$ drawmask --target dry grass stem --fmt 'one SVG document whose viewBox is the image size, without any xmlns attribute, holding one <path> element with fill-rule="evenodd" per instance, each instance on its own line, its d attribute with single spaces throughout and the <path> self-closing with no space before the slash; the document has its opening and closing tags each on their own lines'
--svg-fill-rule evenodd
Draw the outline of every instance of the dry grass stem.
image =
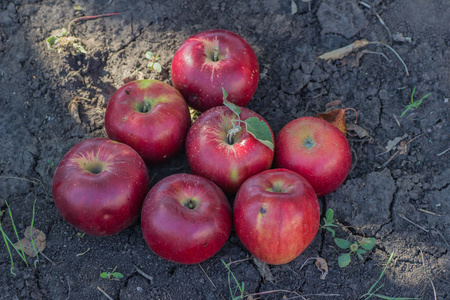
<svg viewBox="0 0 450 300">
<path fill-rule="evenodd" d="M 419 249 L 421 254 L 422 260 L 422 264 L 424 271 L 424 272 L 426 276 L 429 280 L 433 289 L 434 297 L 435 300 L 437 300 L 437 296 L 436 291 L 434 284 L 432 280 L 428 274 L 425 266 L 425 261 L 423 253 L 420 247 Z"/>
</svg>

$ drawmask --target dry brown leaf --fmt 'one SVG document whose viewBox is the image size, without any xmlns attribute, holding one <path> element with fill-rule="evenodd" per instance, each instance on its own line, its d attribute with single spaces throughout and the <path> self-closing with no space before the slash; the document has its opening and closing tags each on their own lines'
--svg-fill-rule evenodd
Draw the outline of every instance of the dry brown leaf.
<svg viewBox="0 0 450 300">
<path fill-rule="evenodd" d="M 336 109 L 325 113 L 319 114 L 318 113 L 316 117 L 324 120 L 330 123 L 336 127 L 342 132 L 343 132 L 345 136 L 347 133 L 345 117 L 345 109 Z"/>
<path fill-rule="evenodd" d="M 360 126 L 355 124 L 350 124 L 352 123 L 348 124 L 347 125 L 347 130 L 350 131 L 355 132 L 357 136 L 361 139 L 366 138 L 364 137 L 369 137 L 370 139 L 370 136 L 367 130 L 366 130 Z"/>
<path fill-rule="evenodd" d="M 333 107 L 335 107 L 339 106 L 342 102 L 342 101 L 338 99 L 339 100 L 335 100 L 330 102 L 325 105 L 325 109 L 327 110 Z"/>
<path fill-rule="evenodd" d="M 31 228 L 32 227 L 28 226 L 25 231 L 24 235 L 25 237 L 18 242 L 17 242 L 13 245 L 19 250 L 21 250 L 20 244 L 21 244 L 25 253 L 29 256 L 32 257 L 36 257 L 36 253 L 33 247 L 33 245 L 31 241 Z M 46 247 L 46 236 L 43 232 L 36 228 L 33 228 L 32 232 L 33 236 L 33 240 L 36 248 L 36 251 L 39 253 L 43 251 Z"/>
<path fill-rule="evenodd" d="M 261 261 L 255 257 L 253 255 L 253 261 L 257 267 L 261 275 L 265 280 L 269 281 L 274 282 L 274 277 L 267 263 Z"/>
<path fill-rule="evenodd" d="M 317 256 L 315 264 L 317 267 L 322 273 L 320 277 L 320 279 L 325 280 L 326 277 L 328 273 L 328 265 L 325 259 L 318 257 Z"/>
</svg>

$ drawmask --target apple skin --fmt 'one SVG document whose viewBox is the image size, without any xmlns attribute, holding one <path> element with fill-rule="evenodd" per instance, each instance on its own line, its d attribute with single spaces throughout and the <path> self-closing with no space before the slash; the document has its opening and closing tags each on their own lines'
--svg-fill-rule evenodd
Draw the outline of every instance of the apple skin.
<svg viewBox="0 0 450 300">
<path fill-rule="evenodd" d="M 91 138 L 77 144 L 66 154 L 57 167 L 53 179 L 52 191 L 55 205 L 62 217 L 69 223 L 81 231 L 94 236 L 106 236 L 118 233 L 130 226 L 138 219 L 143 201 L 149 189 L 149 180 L 147 168 L 144 162 L 137 152 L 125 144 L 103 138 Z"/>
<path fill-rule="evenodd" d="M 188 133 L 186 140 L 186 152 L 189 164 L 193 173 L 209 179 L 219 186 L 226 194 L 231 195 L 235 194 L 243 182 L 248 178 L 255 174 L 270 168 L 272 164 L 275 152 L 260 142 L 247 132 L 245 124 L 241 124 L 242 130 L 234 136 L 234 142 L 231 146 L 227 141 L 227 131 L 233 127 L 231 120 L 237 119 L 236 115 L 228 108 L 224 106 L 219 106 L 210 109 L 202 114 L 193 124 Z M 273 133 L 268 123 L 258 114 L 246 108 L 241 108 L 241 112 L 240 116 L 241 120 L 245 120 L 250 117 L 257 117 L 268 125 L 273 138 Z"/>
<path fill-rule="evenodd" d="M 320 210 L 317 197 L 313 188 L 303 177 L 294 172 L 284 169 L 271 169 L 253 176 L 244 182 L 236 196 L 233 211 L 233 217 L 235 230 L 240 240 L 247 249 L 258 259 L 269 264 L 278 265 L 288 263 L 300 255 L 313 240 L 318 230 L 320 219 Z"/>
<path fill-rule="evenodd" d="M 227 100 L 239 106 L 247 105 L 256 91 L 259 79 L 259 68 L 257 58 L 251 46 L 240 36 L 228 30 L 216 29 L 201 32 L 190 37 L 182 44 L 175 54 L 172 62 L 171 73 L 173 86 L 180 91 L 190 106 L 202 112 L 216 106 L 222 105 L 223 101 L 222 87 L 228 94 Z M 218 59 L 214 62 L 214 47 L 218 47 Z"/>
<path fill-rule="evenodd" d="M 141 215 L 141 223 L 143 235 L 148 245 L 153 252 L 164 259 L 183 264 L 194 264 L 202 262 L 217 253 L 224 245 L 228 239 L 231 232 L 232 222 L 231 207 L 224 193 L 212 182 L 202 177 L 190 174 L 179 173 L 169 176 L 158 182 L 149 192 L 144 202 Z"/>
<path fill-rule="evenodd" d="M 338 128 L 324 120 L 314 117 L 301 117 L 290 122 L 282 128 L 277 136 L 276 141 L 275 166 L 281 168 L 285 168 L 296 172 L 306 178 L 313 187 L 318 196 L 324 196 L 334 191 L 344 182 L 351 168 L 352 158 L 351 150 L 348 142 L 345 136 Z"/>
<path fill-rule="evenodd" d="M 108 104 L 105 114 L 105 128 L 109 138 L 127 144 L 137 151 L 148 165 L 165 161 L 177 154 L 183 149 L 187 132 L 188 132 L 191 122 L 189 109 L 182 95 L 174 88 L 167 84 L 157 80 L 137 80 L 124 85 L 114 93 Z"/>
</svg>

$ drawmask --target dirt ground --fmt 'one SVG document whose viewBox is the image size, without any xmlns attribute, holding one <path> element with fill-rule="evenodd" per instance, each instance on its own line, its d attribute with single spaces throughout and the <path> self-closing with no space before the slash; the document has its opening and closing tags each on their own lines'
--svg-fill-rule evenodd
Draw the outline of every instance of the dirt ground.
<svg viewBox="0 0 450 300">
<path fill-rule="evenodd" d="M 28 269 L 18 255 L 13 252 L 15 276 L 10 273 L 11 264 L 5 244 L 0 242 L 0 299 L 107 299 L 100 289 L 112 299 L 231 299 L 230 288 L 237 296 L 236 285 L 221 260 L 227 262 L 237 280 L 244 283 L 246 299 L 359 299 L 376 283 L 392 252 L 393 258 L 377 287 L 382 286 L 376 293 L 384 296 L 426 299 L 450 299 L 450 228 L 449 109 L 450 87 L 450 2 L 446 0 L 367 0 L 363 3 L 355 0 L 321 0 L 175 1 L 2 0 L 0 4 L 0 202 L 2 227 L 12 240 L 16 239 L 5 201 L 9 203 L 20 236 L 31 222 L 33 202 L 37 198 L 34 226 L 45 233 L 47 243 L 37 266 L 33 267 L 34 258 L 28 258 Z M 103 116 L 109 98 L 125 81 L 140 78 L 158 79 L 170 84 L 170 66 L 175 51 L 187 37 L 204 30 L 217 28 L 228 29 L 240 35 L 252 45 L 259 60 L 261 75 L 257 92 L 248 107 L 263 116 L 270 124 L 275 134 L 289 121 L 302 116 L 312 116 L 327 109 L 330 103 L 340 108 L 353 107 L 358 113 L 357 128 L 348 135 L 353 154 L 353 166 L 348 178 L 337 191 L 319 199 L 323 217 L 327 208 L 334 208 L 336 220 L 343 226 L 336 231 L 336 237 L 358 242 L 363 237 L 376 237 L 376 246 L 359 260 L 355 255 L 347 268 L 339 268 L 337 258 L 345 251 L 336 247 L 330 233 L 320 229 L 312 244 L 292 263 L 261 270 L 233 233 L 224 247 L 213 257 L 198 265 L 181 265 L 163 260 L 153 254 L 144 241 L 139 223 L 119 234 L 104 238 L 78 235 L 78 231 L 64 221 L 55 208 L 51 193 L 52 178 L 56 167 L 66 152 L 78 142 L 91 137 L 106 137 Z M 72 26 L 71 33 L 84 44 L 87 54 L 74 55 L 49 50 L 45 41 L 54 30 L 66 27 L 73 18 L 120 11 L 121 15 L 80 22 Z M 386 41 L 404 61 L 409 73 L 395 54 L 381 44 L 371 44 L 341 59 L 327 62 L 316 56 L 363 39 L 376 42 Z M 166 164 L 148 167 L 152 185 L 169 174 L 189 172 L 186 157 L 182 154 Z M 159 54 L 163 71 L 158 73 L 147 68 L 146 50 Z M 329 271 L 324 280 L 314 262 L 313 257 L 322 257 L 328 262 Z M 401 117 L 415 87 L 415 101 L 429 94 L 418 107 L 409 110 Z M 119 280 L 102 279 L 99 274 L 116 268 L 125 277 Z M 354 114 L 349 113 L 349 124 L 355 120 Z"/>
</svg>

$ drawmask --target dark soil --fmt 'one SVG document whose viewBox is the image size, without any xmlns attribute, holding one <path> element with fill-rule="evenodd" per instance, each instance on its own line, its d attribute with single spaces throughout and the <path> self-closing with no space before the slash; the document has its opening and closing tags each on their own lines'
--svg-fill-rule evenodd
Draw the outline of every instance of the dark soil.
<svg viewBox="0 0 450 300">
<path fill-rule="evenodd" d="M 0 202 L 2 227 L 12 240 L 16 239 L 5 201 L 9 203 L 20 236 L 31 222 L 33 201 L 37 199 L 34 226 L 46 233 L 47 245 L 35 269 L 32 257 L 27 268 L 18 255 L 13 253 L 16 277 L 10 273 L 11 264 L 6 246 L 0 241 L 0 299 L 106 299 L 99 287 L 113 299 L 229 299 L 236 286 L 233 280 L 229 283 L 227 270 L 221 261 L 234 262 L 230 267 L 237 280 L 244 282 L 247 299 L 359 299 L 377 281 L 392 251 L 394 256 L 379 284 L 378 294 L 393 297 L 413 297 L 423 299 L 450 299 L 450 228 L 449 111 L 450 85 L 450 2 L 446 0 L 366 0 L 372 10 L 354 0 L 295 0 L 296 10 L 290 0 L 244 1 L 124 1 L 2 0 L 0 5 Z M 77 230 L 63 220 L 54 206 L 51 192 L 52 178 L 56 167 L 66 152 L 78 142 L 91 137 L 106 137 L 103 116 L 109 97 L 128 80 L 142 78 L 158 79 L 170 84 L 170 66 L 175 51 L 186 38 L 202 30 L 222 28 L 238 33 L 252 45 L 259 60 L 261 76 L 257 92 L 248 107 L 263 116 L 277 133 L 289 121 L 302 116 L 313 116 L 327 109 L 327 103 L 339 100 L 338 108 L 352 107 L 358 111 L 358 124 L 369 135 L 360 137 L 352 130 L 348 136 L 353 153 L 353 166 L 348 178 L 336 192 L 319 199 L 323 217 L 327 208 L 334 208 L 336 220 L 345 227 L 336 231 L 336 236 L 352 241 L 375 236 L 378 245 L 360 260 L 354 255 L 348 268 L 338 268 L 337 257 L 345 251 L 337 248 L 329 232 L 321 229 L 311 245 L 295 260 L 285 265 L 269 266 L 270 274 L 261 271 L 233 232 L 225 247 L 213 257 L 198 265 L 181 265 L 160 259 L 146 246 L 139 223 L 114 236 L 103 238 L 89 236 L 79 237 Z M 122 15 L 80 22 L 71 27 L 73 35 L 81 40 L 88 53 L 75 55 L 48 50 L 45 41 L 54 30 L 64 27 L 75 17 L 101 14 L 118 11 Z M 382 45 L 369 45 L 339 60 L 325 62 L 316 56 L 362 39 L 385 41 L 395 49 L 407 65 L 409 74 L 394 54 Z M 190 171 L 185 157 L 182 153 L 171 162 L 149 168 L 152 185 L 169 174 Z M 148 70 L 144 54 L 147 50 L 160 54 L 163 73 Z M 311 259 L 301 268 L 308 258 L 319 256 L 328 262 L 329 272 L 324 280 Z M 420 106 L 401 116 L 415 86 L 416 100 L 430 93 Z M 119 281 L 100 278 L 100 273 L 116 268 L 125 277 Z M 392 41 L 378 14 L 394 36 L 400 34 L 407 39 Z M 78 110 L 68 110 L 69 103 L 76 97 Z M 350 124 L 356 118 L 349 112 Z"/>
</svg>

